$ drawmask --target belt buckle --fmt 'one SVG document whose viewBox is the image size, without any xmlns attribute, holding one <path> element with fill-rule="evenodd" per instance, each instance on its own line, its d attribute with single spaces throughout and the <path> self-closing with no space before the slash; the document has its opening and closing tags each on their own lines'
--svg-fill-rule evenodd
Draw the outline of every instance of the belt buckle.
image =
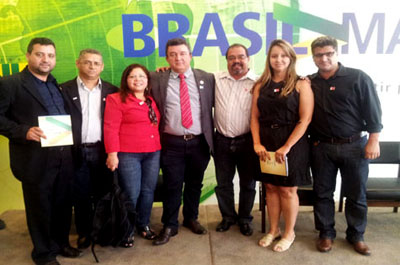
<svg viewBox="0 0 400 265">
<path fill-rule="evenodd" d="M 275 129 L 279 128 L 279 125 L 277 124 L 273 124 L 269 127 L 271 127 L 271 129 Z"/>
<path fill-rule="evenodd" d="M 183 139 L 186 141 L 193 140 L 191 139 L 195 138 L 195 135 L 191 134 L 186 134 L 188 135 L 183 135 Z"/>
</svg>

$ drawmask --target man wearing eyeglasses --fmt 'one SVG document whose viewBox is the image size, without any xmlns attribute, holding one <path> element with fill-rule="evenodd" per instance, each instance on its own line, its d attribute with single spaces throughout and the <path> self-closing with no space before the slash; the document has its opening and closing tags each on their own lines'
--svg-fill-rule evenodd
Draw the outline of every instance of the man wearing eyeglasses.
<svg viewBox="0 0 400 265">
<path fill-rule="evenodd" d="M 196 234 L 206 234 L 207 230 L 198 222 L 199 204 L 204 174 L 210 159 L 210 154 L 213 150 L 213 130 L 212 109 L 213 105 L 215 80 L 213 75 L 198 69 L 194 69 L 190 67 L 192 56 L 189 45 L 183 38 L 169 39 L 166 45 L 166 58 L 171 70 L 151 74 L 152 93 L 161 114 L 160 131 L 162 148 L 161 155 L 161 164 L 163 175 L 164 186 L 163 211 L 162 220 L 164 227 L 153 243 L 155 245 L 161 245 L 168 242 L 170 238 L 178 233 L 178 216 L 183 192 L 183 225 Z"/>
<path fill-rule="evenodd" d="M 214 156 L 217 184 L 215 189 L 219 207 L 222 217 L 222 221 L 217 225 L 216 232 L 223 232 L 229 230 L 232 225 L 238 223 L 242 234 L 246 236 L 252 235 L 253 231 L 251 223 L 253 218 L 251 214 L 256 193 L 254 176 L 255 178 L 259 167 L 257 157 L 254 152 L 250 127 L 250 117 L 252 97 L 252 88 L 257 78 L 256 74 L 249 69 L 249 57 L 247 48 L 240 44 L 232 44 L 226 52 L 227 66 L 228 71 L 216 73 L 215 76 L 216 81 L 215 94 L 215 111 L 214 122 L 216 129 L 214 144 L 215 149 Z M 233 180 L 237 169 L 239 176 L 240 193 L 239 196 L 239 209 L 237 213 L 235 209 L 234 190 Z"/>
<path fill-rule="evenodd" d="M 89 247 L 91 240 L 90 236 L 92 229 L 92 222 L 95 206 L 98 200 L 106 194 L 110 188 L 112 178 L 109 170 L 105 167 L 106 155 L 103 140 L 103 120 L 105 105 L 105 99 L 107 95 L 116 92 L 118 88 L 100 78 L 100 75 L 104 68 L 104 65 L 101 53 L 93 49 L 85 49 L 80 52 L 79 58 L 75 61 L 79 72 L 77 77 L 62 84 L 63 92 L 66 96 L 71 113 L 73 135 L 74 141 L 74 153 L 75 173 L 73 189 L 73 200 L 75 219 L 75 223 L 78 236 L 77 246 L 81 249 Z"/>
<path fill-rule="evenodd" d="M 360 70 L 346 67 L 337 61 L 337 40 L 331 37 L 323 36 L 313 41 L 311 45 L 314 62 L 318 68 L 318 72 L 310 77 L 315 99 L 314 113 L 310 129 L 312 144 L 312 157 L 311 164 L 314 181 L 314 189 L 316 196 L 314 211 L 316 229 L 320 231 L 317 248 L 321 252 L 327 252 L 331 250 L 336 234 L 334 217 L 335 207 L 333 196 L 335 188 L 337 171 L 340 170 L 344 195 L 346 199 L 345 215 L 347 222 L 346 238 L 358 253 L 369 256 L 371 252 L 364 240 L 364 234 L 367 222 L 366 184 L 368 176 L 369 159 L 374 159 L 380 156 L 379 143 L 379 134 L 382 128 L 380 103 L 373 82 L 369 76 Z M 364 130 L 368 132 L 369 136 L 363 135 Z"/>
</svg>

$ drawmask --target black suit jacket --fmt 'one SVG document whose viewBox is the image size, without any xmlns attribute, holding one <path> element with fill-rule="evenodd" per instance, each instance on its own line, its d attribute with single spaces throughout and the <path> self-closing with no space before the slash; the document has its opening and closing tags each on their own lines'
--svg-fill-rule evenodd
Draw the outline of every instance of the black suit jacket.
<svg viewBox="0 0 400 265">
<path fill-rule="evenodd" d="M 40 183 L 45 180 L 43 178 L 43 173 L 46 167 L 48 156 L 48 148 L 42 148 L 40 142 L 30 141 L 26 139 L 26 135 L 29 129 L 34 126 L 38 126 L 38 116 L 49 115 L 42 98 L 38 90 L 35 85 L 35 81 L 33 76 L 26 67 L 22 72 L 9 76 L 5 77 L 0 80 L 0 134 L 6 136 L 9 140 L 9 146 L 11 170 L 16 178 L 25 183 Z M 67 113 L 68 111 L 67 106 L 65 106 Z"/>
<path fill-rule="evenodd" d="M 212 110 L 214 103 L 214 96 L 215 80 L 214 75 L 198 69 L 192 69 L 200 96 L 201 114 L 201 124 L 203 133 L 209 146 L 211 152 L 213 152 L 213 137 L 214 127 L 212 115 Z M 152 71 L 151 75 L 152 95 L 156 102 L 161 115 L 160 127 L 160 135 L 164 131 L 165 125 L 165 103 L 169 78 L 171 70 L 157 73 Z"/>
<path fill-rule="evenodd" d="M 81 137 L 82 137 L 81 131 L 82 127 L 82 111 L 78 89 L 77 80 L 76 78 L 61 84 L 62 91 L 65 96 L 71 115 L 73 136 L 74 142 L 74 158 L 79 158 L 80 156 L 75 152 L 78 152 L 78 148 L 82 141 Z M 101 80 L 102 85 L 101 92 L 101 106 L 102 128 L 103 131 L 103 121 L 106 99 L 107 95 L 118 91 L 118 88 L 110 83 L 103 80 Z M 102 140 L 103 142 L 103 135 Z"/>
</svg>

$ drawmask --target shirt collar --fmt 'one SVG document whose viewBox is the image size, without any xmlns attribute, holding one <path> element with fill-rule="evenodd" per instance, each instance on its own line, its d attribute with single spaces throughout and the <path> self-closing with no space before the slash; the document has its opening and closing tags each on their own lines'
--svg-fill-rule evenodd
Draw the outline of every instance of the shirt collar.
<svg viewBox="0 0 400 265">
<path fill-rule="evenodd" d="M 87 88 L 83 81 L 82 80 L 78 75 L 77 77 L 77 81 L 78 87 L 83 88 L 87 89 L 85 88 Z M 101 90 L 102 84 L 101 80 L 99 77 L 98 84 L 93 88 L 96 90 Z"/>
<path fill-rule="evenodd" d="M 228 78 L 229 79 L 237 81 L 244 80 L 248 79 L 252 81 L 256 81 L 258 78 L 258 77 L 250 68 L 249 71 L 244 76 L 237 80 L 232 77 L 229 73 L 228 71 L 225 71 L 220 74 L 220 79 Z"/>
<path fill-rule="evenodd" d="M 346 76 L 348 74 L 345 66 L 343 66 L 339 61 L 338 63 L 338 67 L 339 65 L 338 69 L 333 76 L 332 75 L 329 79 L 335 78 L 337 76 Z M 319 72 L 316 73 L 310 76 L 310 79 L 314 79 L 317 78 L 324 79 L 320 76 Z"/>
<path fill-rule="evenodd" d="M 190 66 L 189 68 L 184 74 L 184 75 L 186 79 L 189 78 L 192 74 L 193 76 L 193 72 Z M 179 73 L 174 72 L 171 68 L 170 77 L 171 77 L 175 79 L 179 78 Z"/>
</svg>

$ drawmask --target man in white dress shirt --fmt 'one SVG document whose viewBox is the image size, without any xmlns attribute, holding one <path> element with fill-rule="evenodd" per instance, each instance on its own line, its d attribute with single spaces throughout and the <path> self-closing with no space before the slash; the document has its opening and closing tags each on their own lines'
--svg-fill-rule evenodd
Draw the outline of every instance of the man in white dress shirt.
<svg viewBox="0 0 400 265">
<path fill-rule="evenodd" d="M 228 72 L 221 72 L 215 74 L 216 85 L 215 90 L 215 111 L 214 122 L 216 129 L 214 142 L 215 148 L 214 158 L 217 182 L 217 186 L 215 189 L 219 207 L 222 216 L 222 220 L 217 227 L 215 231 L 222 232 L 227 231 L 233 224 L 238 223 L 242 234 L 248 236 L 252 235 L 253 231 L 251 223 L 252 219 L 251 213 L 256 192 L 254 178 L 259 170 L 258 160 L 253 150 L 252 136 L 250 130 L 250 119 L 252 96 L 252 88 L 257 78 L 254 72 L 249 69 L 249 57 L 247 48 L 240 44 L 233 44 L 227 50 L 226 55 Z M 237 168 L 239 176 L 240 189 L 239 202 L 239 209 L 237 213 L 235 209 L 233 179 Z"/>
</svg>

